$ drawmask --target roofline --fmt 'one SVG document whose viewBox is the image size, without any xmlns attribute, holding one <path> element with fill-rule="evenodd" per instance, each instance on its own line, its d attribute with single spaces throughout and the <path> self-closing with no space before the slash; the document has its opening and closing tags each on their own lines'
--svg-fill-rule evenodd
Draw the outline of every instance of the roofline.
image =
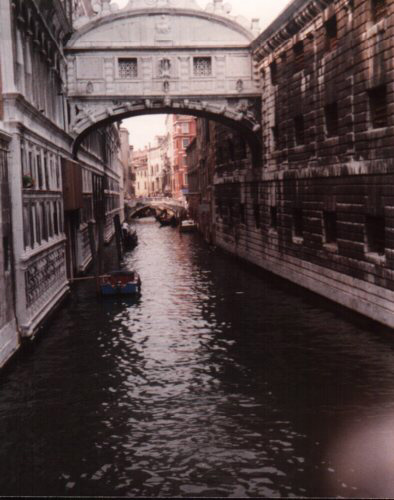
<svg viewBox="0 0 394 500">
<path fill-rule="evenodd" d="M 199 17 L 203 19 L 214 21 L 233 29 L 246 37 L 245 47 L 248 47 L 255 37 L 252 32 L 231 18 L 224 17 L 217 14 L 204 11 L 189 9 L 170 8 L 152 8 L 122 11 L 102 17 L 95 18 L 74 32 L 68 41 L 67 48 L 71 48 L 81 37 L 94 29 L 118 20 L 146 15 L 158 14 L 159 15 L 170 15 L 172 14 L 183 15 L 191 17 Z"/>
<path fill-rule="evenodd" d="M 274 35 L 277 31 L 294 18 L 296 14 L 304 9 L 306 5 L 313 2 L 314 3 L 321 7 L 322 10 L 330 3 L 335 0 L 291 0 L 284 9 L 272 23 L 252 42 L 251 47 L 254 51 L 257 47 L 265 42 Z"/>
</svg>

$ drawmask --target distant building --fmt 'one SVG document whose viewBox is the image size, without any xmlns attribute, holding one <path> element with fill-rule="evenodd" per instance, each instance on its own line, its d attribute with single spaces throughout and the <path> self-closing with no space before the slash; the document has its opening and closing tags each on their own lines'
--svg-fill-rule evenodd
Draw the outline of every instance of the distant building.
<svg viewBox="0 0 394 500">
<path fill-rule="evenodd" d="M 186 149 L 196 135 L 196 120 L 194 117 L 182 115 L 169 115 L 166 122 L 167 131 L 170 137 L 171 145 L 169 148 L 169 158 L 171 165 L 172 194 L 175 199 L 184 199 L 188 191 L 187 166 L 186 159 Z"/>
<path fill-rule="evenodd" d="M 170 175 L 170 164 L 168 154 L 169 136 L 156 136 L 154 145 L 150 145 L 141 150 L 133 151 L 132 160 L 132 167 L 135 173 L 135 185 L 136 197 L 147 197 L 168 196 L 171 194 Z"/>
<path fill-rule="evenodd" d="M 147 148 L 140 150 L 134 150 L 132 154 L 132 167 L 135 174 L 135 195 L 137 199 L 143 197 L 147 197 L 149 193 L 148 188 L 148 149 Z"/>
</svg>

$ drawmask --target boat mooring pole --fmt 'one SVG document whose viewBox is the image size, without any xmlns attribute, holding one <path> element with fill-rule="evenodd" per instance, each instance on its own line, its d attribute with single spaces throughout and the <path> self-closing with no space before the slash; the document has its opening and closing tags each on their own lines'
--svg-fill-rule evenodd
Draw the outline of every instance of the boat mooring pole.
<svg viewBox="0 0 394 500">
<path fill-rule="evenodd" d="M 114 221 L 115 233 L 117 250 L 118 258 L 119 270 L 121 266 L 122 252 L 122 248 L 121 235 L 122 231 L 121 227 L 119 214 L 114 215 Z"/>
</svg>

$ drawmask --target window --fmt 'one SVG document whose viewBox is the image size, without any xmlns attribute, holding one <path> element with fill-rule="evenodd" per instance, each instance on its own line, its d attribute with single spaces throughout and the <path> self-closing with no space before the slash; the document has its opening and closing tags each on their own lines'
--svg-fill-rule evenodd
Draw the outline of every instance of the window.
<svg viewBox="0 0 394 500">
<path fill-rule="evenodd" d="M 38 154 L 36 156 L 36 162 L 38 178 L 38 188 L 41 189 L 43 188 L 43 178 L 42 171 L 41 156 L 42 155 Z"/>
<path fill-rule="evenodd" d="M 304 229 L 303 218 L 303 210 L 300 208 L 295 208 L 293 211 L 293 235 L 298 238 L 303 238 Z"/>
<path fill-rule="evenodd" d="M 234 145 L 232 138 L 230 139 L 231 138 L 227 139 L 227 148 L 229 156 L 230 161 L 234 161 L 235 160 L 235 156 Z"/>
<path fill-rule="evenodd" d="M 386 0 L 371 0 L 372 2 L 372 6 L 371 4 L 372 10 L 372 18 L 374 23 L 376 23 L 385 17 L 386 13 L 386 9 L 387 5 L 386 4 Z"/>
<path fill-rule="evenodd" d="M 240 221 L 242 224 L 246 224 L 245 208 L 245 204 L 244 203 L 240 203 L 239 209 L 240 217 Z"/>
<path fill-rule="evenodd" d="M 253 210 L 255 222 L 256 227 L 258 230 L 261 226 L 260 209 L 260 205 L 257 203 L 256 202 L 253 206 Z"/>
<path fill-rule="evenodd" d="M 276 124 L 275 126 L 271 128 L 272 135 L 272 139 L 273 149 L 277 149 L 278 148 L 279 132 L 278 127 Z"/>
<path fill-rule="evenodd" d="M 138 74 L 138 68 L 137 59 L 135 58 L 124 58 L 118 60 L 119 77 L 123 79 L 132 79 L 137 78 Z"/>
<path fill-rule="evenodd" d="M 385 253 L 386 240 L 385 233 L 385 216 L 376 216 L 366 215 L 366 231 L 368 251 L 372 253 L 376 253 L 379 255 L 384 255 Z"/>
<path fill-rule="evenodd" d="M 181 123 L 181 129 L 183 134 L 188 134 L 189 132 L 189 123 L 185 122 Z"/>
<path fill-rule="evenodd" d="M 193 60 L 193 72 L 194 76 L 204 77 L 213 75 L 212 74 L 212 62 L 211 57 L 195 57 Z"/>
<path fill-rule="evenodd" d="M 47 241 L 48 241 L 48 221 L 46 207 L 46 205 L 43 201 L 41 204 L 41 213 L 42 229 L 41 233 L 42 237 L 42 240 Z"/>
<path fill-rule="evenodd" d="M 271 81 L 272 85 L 277 85 L 277 65 L 275 61 L 273 61 L 270 65 L 270 69 Z"/>
<path fill-rule="evenodd" d="M 187 138 L 182 140 L 183 149 L 186 149 L 190 142 L 191 141 Z"/>
<path fill-rule="evenodd" d="M 304 119 L 302 115 L 299 115 L 294 118 L 294 133 L 295 141 L 296 145 L 304 145 L 305 143 Z"/>
<path fill-rule="evenodd" d="M 337 47 L 337 20 L 335 15 L 334 15 L 325 23 L 326 45 L 326 51 L 331 51 L 336 49 Z"/>
<path fill-rule="evenodd" d="M 270 209 L 270 225 L 272 229 L 276 230 L 278 226 L 277 209 L 277 207 L 275 206 L 271 206 Z"/>
<path fill-rule="evenodd" d="M 247 147 L 246 142 L 241 136 L 240 141 L 240 158 L 242 159 L 246 159 L 247 157 Z"/>
<path fill-rule="evenodd" d="M 4 272 L 5 272 L 9 271 L 10 265 L 10 241 L 8 237 L 4 235 L 3 240 L 3 244 Z"/>
<path fill-rule="evenodd" d="M 323 212 L 324 230 L 324 235 L 325 243 L 329 244 L 333 244 L 337 243 L 337 216 L 336 212 L 328 211 Z"/>
<path fill-rule="evenodd" d="M 372 89 L 368 93 L 369 97 L 370 119 L 373 128 L 377 128 L 386 127 L 388 123 L 387 102 L 387 93 L 386 84 Z"/>
<path fill-rule="evenodd" d="M 326 132 L 327 137 L 333 137 L 338 135 L 338 105 L 336 102 L 325 106 L 324 110 L 325 114 L 325 118 Z"/>
<path fill-rule="evenodd" d="M 300 41 L 294 45 L 293 48 L 295 67 L 295 72 L 299 72 L 300 71 L 304 68 L 304 45 L 303 41 Z"/>
</svg>

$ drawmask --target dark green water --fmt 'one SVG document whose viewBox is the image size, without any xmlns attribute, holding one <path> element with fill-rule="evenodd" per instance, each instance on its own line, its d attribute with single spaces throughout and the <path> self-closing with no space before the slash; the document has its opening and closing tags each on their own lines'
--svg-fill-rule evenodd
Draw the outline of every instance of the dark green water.
<svg viewBox="0 0 394 500">
<path fill-rule="evenodd" d="M 289 290 L 202 243 L 197 235 L 182 235 L 170 228 L 159 229 L 153 222 L 138 225 L 140 246 L 126 258 L 128 267 L 139 270 L 144 288 L 139 301 L 97 299 L 91 282 L 75 286 L 72 297 L 33 347 L 21 355 L 0 378 L 0 495 L 69 495 L 151 497 L 221 497 L 390 496 L 394 491 L 394 385 L 393 338 L 390 333 L 343 318 L 298 291 Z"/>
</svg>

